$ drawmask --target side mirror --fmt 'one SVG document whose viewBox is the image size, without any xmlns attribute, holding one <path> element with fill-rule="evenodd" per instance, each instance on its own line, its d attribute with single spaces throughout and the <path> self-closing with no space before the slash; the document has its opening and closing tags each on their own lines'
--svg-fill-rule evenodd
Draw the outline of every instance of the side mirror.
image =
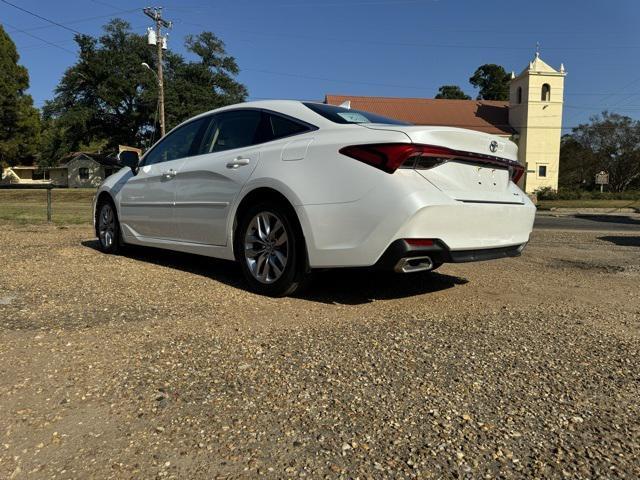
<svg viewBox="0 0 640 480">
<path fill-rule="evenodd" d="M 131 151 L 123 151 L 119 153 L 118 158 L 119 163 L 123 166 L 131 168 L 131 169 L 135 175 L 138 171 L 139 161 L 139 157 L 137 152 Z"/>
</svg>

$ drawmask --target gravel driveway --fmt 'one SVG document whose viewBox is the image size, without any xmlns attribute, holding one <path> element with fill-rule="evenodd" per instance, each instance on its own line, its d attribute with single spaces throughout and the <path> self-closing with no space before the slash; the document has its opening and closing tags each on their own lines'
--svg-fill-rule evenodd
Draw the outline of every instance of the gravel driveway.
<svg viewBox="0 0 640 480">
<path fill-rule="evenodd" d="M 446 265 L 436 273 L 398 276 L 357 271 L 320 272 L 307 292 L 296 298 L 268 299 L 244 291 L 239 270 L 231 263 L 150 249 L 129 249 L 124 256 L 111 257 L 98 253 L 89 227 L 16 226 L 0 225 L 0 436 L 0 478 L 254 478 L 260 475 L 273 478 L 639 478 L 640 468 L 640 234 L 629 233 L 537 231 L 523 257 L 476 264 Z"/>
</svg>

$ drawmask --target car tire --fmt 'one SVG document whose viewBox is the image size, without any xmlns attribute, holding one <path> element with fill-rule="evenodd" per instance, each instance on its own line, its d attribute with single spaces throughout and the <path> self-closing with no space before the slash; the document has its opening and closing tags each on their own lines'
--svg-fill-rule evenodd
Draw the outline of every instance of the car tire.
<svg viewBox="0 0 640 480">
<path fill-rule="evenodd" d="M 251 290 L 258 294 L 275 297 L 291 295 L 301 287 L 306 276 L 307 266 L 306 250 L 302 233 L 295 214 L 291 208 L 276 201 L 263 201 L 246 209 L 239 218 L 234 241 L 235 257 Z"/>
<path fill-rule="evenodd" d="M 103 200 L 97 205 L 96 212 L 96 232 L 98 237 L 99 247 L 103 253 L 114 254 L 118 253 L 121 248 L 121 234 L 119 222 L 115 206 L 111 200 Z"/>
</svg>

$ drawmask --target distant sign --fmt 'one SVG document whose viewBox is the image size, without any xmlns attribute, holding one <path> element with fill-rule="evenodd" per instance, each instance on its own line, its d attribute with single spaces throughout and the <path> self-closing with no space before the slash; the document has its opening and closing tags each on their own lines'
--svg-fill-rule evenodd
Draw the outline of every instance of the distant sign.
<svg viewBox="0 0 640 480">
<path fill-rule="evenodd" d="M 602 171 L 598 173 L 597 173 L 595 177 L 595 181 L 596 185 L 608 185 L 609 183 L 609 175 L 606 171 Z"/>
</svg>

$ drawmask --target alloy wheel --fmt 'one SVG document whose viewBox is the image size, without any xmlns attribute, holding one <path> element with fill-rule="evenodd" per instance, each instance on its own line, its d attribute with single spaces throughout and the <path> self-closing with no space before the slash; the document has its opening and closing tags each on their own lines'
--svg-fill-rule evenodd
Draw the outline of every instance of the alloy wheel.
<svg viewBox="0 0 640 480">
<path fill-rule="evenodd" d="M 110 249 L 114 243 L 116 231 L 115 222 L 115 217 L 113 208 L 107 203 L 102 206 L 99 216 L 98 225 L 99 238 L 103 248 Z"/>
<path fill-rule="evenodd" d="M 244 254 L 246 263 L 252 276 L 261 283 L 268 284 L 274 283 L 283 275 L 289 258 L 289 238 L 284 223 L 275 213 L 264 211 L 254 216 L 248 226 L 244 241 Z"/>
</svg>

